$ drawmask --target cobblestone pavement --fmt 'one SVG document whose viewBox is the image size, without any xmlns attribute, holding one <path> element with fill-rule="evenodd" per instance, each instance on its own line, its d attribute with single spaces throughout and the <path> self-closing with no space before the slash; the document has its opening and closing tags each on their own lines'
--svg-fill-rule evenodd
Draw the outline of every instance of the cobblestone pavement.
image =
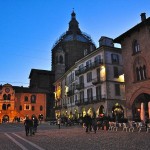
<svg viewBox="0 0 150 150">
<path fill-rule="evenodd" d="M 6 133 L 0 133 L 0 150 L 18 150 L 23 149 L 24 145 L 24 150 L 38 150 L 36 149 L 43 150 L 149 150 L 150 148 L 150 133 L 147 133 L 144 131 L 140 133 L 136 132 L 131 133 L 133 132 L 114 131 L 110 131 L 98 130 L 96 134 L 94 132 L 86 133 L 85 134 L 85 130 L 81 127 L 79 126 L 67 127 L 63 127 L 59 130 L 57 126 L 50 126 L 47 124 L 40 126 L 37 133 L 33 136 L 25 136 L 25 132 L 20 130 L 18 132 L 14 131 Z M 15 143 L 12 139 L 15 139 L 18 143 Z M 20 145 L 20 148 L 18 144 L 19 142 L 22 146 L 22 148 Z M 21 125 L 20 128 L 22 128 Z"/>
</svg>

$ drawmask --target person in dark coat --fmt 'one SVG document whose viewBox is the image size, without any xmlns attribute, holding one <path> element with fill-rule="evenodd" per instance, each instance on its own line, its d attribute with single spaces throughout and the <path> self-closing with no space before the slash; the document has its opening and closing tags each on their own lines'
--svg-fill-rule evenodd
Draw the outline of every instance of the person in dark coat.
<svg viewBox="0 0 150 150">
<path fill-rule="evenodd" d="M 30 120 L 27 116 L 24 122 L 25 129 L 26 135 L 27 136 L 28 136 L 30 127 Z"/>
<path fill-rule="evenodd" d="M 30 136 L 34 135 L 33 134 L 33 120 L 31 119 L 29 119 L 29 128 Z"/>
<path fill-rule="evenodd" d="M 98 119 L 94 118 L 92 120 L 92 125 L 94 132 L 95 134 L 97 130 L 97 120 Z"/>
<path fill-rule="evenodd" d="M 88 132 L 91 124 L 91 118 L 87 113 L 84 118 L 84 122 L 86 127 L 86 132 Z"/>
<path fill-rule="evenodd" d="M 35 134 L 37 132 L 38 120 L 35 116 L 33 119 L 32 117 L 33 125 L 33 134 Z"/>
</svg>

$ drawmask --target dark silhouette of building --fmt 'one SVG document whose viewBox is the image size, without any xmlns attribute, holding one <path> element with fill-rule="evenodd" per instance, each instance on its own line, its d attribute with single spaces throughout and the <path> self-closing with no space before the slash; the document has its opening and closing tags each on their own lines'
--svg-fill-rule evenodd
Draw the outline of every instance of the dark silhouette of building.
<svg viewBox="0 0 150 150">
<path fill-rule="evenodd" d="M 83 57 L 96 49 L 96 48 L 90 37 L 86 34 L 80 31 L 78 20 L 77 22 L 76 17 L 76 15 L 74 11 L 73 11 L 71 15 L 71 20 L 69 23 L 69 29 L 64 34 L 60 36 L 59 40 L 55 43 L 52 49 L 52 70 L 54 71 L 55 75 L 55 80 L 62 76 L 67 70 L 75 64 L 75 62 Z"/>
<path fill-rule="evenodd" d="M 29 76 L 30 82 L 30 83 L 29 87 L 32 88 L 38 88 L 43 89 L 47 91 L 46 96 L 46 118 L 54 118 L 53 105 L 54 107 L 54 85 L 53 87 L 54 79 L 54 73 L 51 71 L 46 70 L 32 69 Z"/>
</svg>

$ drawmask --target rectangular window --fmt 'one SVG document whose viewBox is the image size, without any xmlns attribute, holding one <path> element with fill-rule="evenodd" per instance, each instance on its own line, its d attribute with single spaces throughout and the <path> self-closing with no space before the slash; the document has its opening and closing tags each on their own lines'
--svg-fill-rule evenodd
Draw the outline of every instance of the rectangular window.
<svg viewBox="0 0 150 150">
<path fill-rule="evenodd" d="M 99 64 L 101 61 L 101 55 L 99 55 L 95 57 L 94 60 L 96 64 Z"/>
<path fill-rule="evenodd" d="M 87 82 L 93 81 L 92 80 L 92 72 L 88 72 L 90 73 L 87 73 Z"/>
<path fill-rule="evenodd" d="M 92 64 L 91 61 L 92 60 L 90 60 L 86 62 L 86 69 L 90 68 Z"/>
<path fill-rule="evenodd" d="M 84 82 L 84 76 L 80 76 L 79 79 L 79 84 L 85 83 Z"/>
<path fill-rule="evenodd" d="M 82 63 L 79 67 L 79 71 L 82 71 L 84 67 Z"/>
<path fill-rule="evenodd" d="M 35 109 L 34 105 L 33 107 L 32 105 L 32 111 L 36 110 Z"/>
<path fill-rule="evenodd" d="M 31 110 L 31 105 L 29 104 L 24 104 L 24 110 Z"/>
<path fill-rule="evenodd" d="M 116 54 L 111 54 L 112 63 L 119 64 L 119 56 Z"/>
<path fill-rule="evenodd" d="M 115 94 L 116 96 L 120 96 L 120 85 L 119 84 L 115 84 Z"/>
<path fill-rule="evenodd" d="M 84 91 L 81 91 L 80 94 L 80 103 L 83 103 L 84 101 Z"/>
<path fill-rule="evenodd" d="M 118 67 L 114 67 L 113 70 L 114 68 L 114 78 L 118 78 L 119 76 Z"/>
<path fill-rule="evenodd" d="M 87 90 L 87 96 L 88 102 L 91 102 L 93 98 L 93 93 L 92 88 L 88 89 Z"/>
<path fill-rule="evenodd" d="M 101 99 L 101 86 L 97 86 L 96 89 L 96 99 L 99 100 Z"/>
</svg>

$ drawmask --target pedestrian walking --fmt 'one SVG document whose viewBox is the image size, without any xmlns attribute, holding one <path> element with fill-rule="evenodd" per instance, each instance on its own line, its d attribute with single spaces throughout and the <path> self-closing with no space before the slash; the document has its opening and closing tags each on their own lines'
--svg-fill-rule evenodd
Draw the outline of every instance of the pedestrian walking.
<svg viewBox="0 0 150 150">
<path fill-rule="evenodd" d="M 59 116 L 57 119 L 57 123 L 59 130 L 60 128 L 61 122 L 61 118 Z"/>
<path fill-rule="evenodd" d="M 92 127 L 94 131 L 95 134 L 97 130 L 97 120 L 98 119 L 94 118 L 92 120 Z"/>
<path fill-rule="evenodd" d="M 38 121 L 37 117 L 33 117 L 32 119 L 33 123 L 33 133 L 34 135 L 37 131 Z"/>
<path fill-rule="evenodd" d="M 29 119 L 29 131 L 31 137 L 33 134 L 33 120 L 31 119 Z"/>
<path fill-rule="evenodd" d="M 28 117 L 27 116 L 24 122 L 25 130 L 26 136 L 28 136 L 29 132 L 30 125 L 30 121 Z"/>
<path fill-rule="evenodd" d="M 84 118 L 84 122 L 86 127 L 86 131 L 87 133 L 90 129 L 91 125 L 91 118 L 87 113 Z"/>
</svg>

